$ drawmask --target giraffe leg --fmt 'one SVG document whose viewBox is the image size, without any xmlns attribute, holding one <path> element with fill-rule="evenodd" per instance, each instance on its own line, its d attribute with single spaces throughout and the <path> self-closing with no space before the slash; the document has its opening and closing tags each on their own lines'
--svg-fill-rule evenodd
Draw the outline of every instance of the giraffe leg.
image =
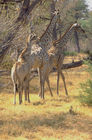
<svg viewBox="0 0 92 140">
<path fill-rule="evenodd" d="M 23 86 L 25 89 L 25 101 L 26 101 L 30 102 L 29 93 L 29 75 L 26 77 L 25 78 Z"/>
<path fill-rule="evenodd" d="M 27 88 L 25 88 L 25 101 L 27 101 Z"/>
<path fill-rule="evenodd" d="M 52 91 L 50 86 L 49 77 L 47 75 L 46 81 L 50 92 L 51 96 L 53 96 Z"/>
<path fill-rule="evenodd" d="M 41 98 L 44 99 L 44 89 L 45 77 L 44 77 L 42 72 L 44 71 L 41 71 L 40 79 L 41 77 L 40 81 L 41 79 Z"/>
<path fill-rule="evenodd" d="M 14 104 L 16 104 L 16 84 L 14 84 Z"/>
<path fill-rule="evenodd" d="M 57 95 L 59 95 L 59 85 L 60 73 L 61 72 L 57 71 Z"/>
<path fill-rule="evenodd" d="M 23 86 L 25 91 L 25 100 L 26 102 L 28 98 L 27 97 L 27 79 L 25 79 L 24 82 Z"/>
<path fill-rule="evenodd" d="M 61 70 L 61 77 L 62 77 L 65 89 L 65 92 L 68 97 L 68 93 L 65 81 L 65 79 L 64 75 Z"/>
<path fill-rule="evenodd" d="M 20 105 L 22 102 L 22 93 L 21 91 L 20 98 Z"/>
<path fill-rule="evenodd" d="M 42 91 L 41 96 L 43 100 L 44 98 L 44 83 L 45 83 L 43 79 L 42 81 Z"/>
<path fill-rule="evenodd" d="M 42 93 L 41 88 L 42 88 L 41 85 L 42 85 L 41 82 L 42 84 L 41 73 L 39 69 L 40 81 L 40 90 L 38 95 L 39 95 L 40 98 L 42 95 Z"/>
<path fill-rule="evenodd" d="M 28 103 L 30 103 L 29 91 L 28 92 Z"/>
<path fill-rule="evenodd" d="M 20 93 L 21 95 L 20 89 L 19 92 L 19 104 L 21 104 L 21 98 Z"/>
<path fill-rule="evenodd" d="M 23 103 L 22 102 L 22 94 L 23 90 L 22 86 L 19 86 L 19 104 Z"/>
<path fill-rule="evenodd" d="M 28 88 L 27 86 L 28 93 L 27 91 L 28 97 L 28 102 L 30 103 L 29 91 L 29 80 L 28 82 Z"/>
</svg>

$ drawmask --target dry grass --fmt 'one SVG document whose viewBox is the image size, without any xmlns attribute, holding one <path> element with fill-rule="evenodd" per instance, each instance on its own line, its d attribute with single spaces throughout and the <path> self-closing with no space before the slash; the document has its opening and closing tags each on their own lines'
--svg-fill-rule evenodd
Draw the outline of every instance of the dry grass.
<svg viewBox="0 0 92 140">
<path fill-rule="evenodd" d="M 85 65 L 80 68 L 73 69 L 66 72 L 65 73 L 66 77 L 66 81 L 69 94 L 69 98 L 65 98 L 65 92 L 63 86 L 62 79 L 60 82 L 60 94 L 58 97 L 56 94 L 56 73 L 51 74 L 50 78 L 52 90 L 53 90 L 54 98 L 50 97 L 49 92 L 47 87 L 46 85 L 45 99 L 43 102 L 37 95 L 39 87 L 38 78 L 35 78 L 30 84 L 30 95 L 31 103 L 29 104 L 24 101 L 22 105 L 18 105 L 18 94 L 17 97 L 17 104 L 13 106 L 13 94 L 11 94 L 12 90 L 12 89 L 8 88 L 1 91 L 0 96 L 0 140 L 72 140 L 91 140 L 92 138 L 92 107 L 82 106 L 80 103 L 77 98 L 80 93 L 80 87 L 79 83 L 85 81 L 88 77 L 89 76 L 87 72 L 85 72 Z M 71 114 L 70 115 L 69 110 L 71 106 L 73 107 L 73 112 L 75 112 Z M 9 89 L 10 95 L 8 92 Z"/>
</svg>

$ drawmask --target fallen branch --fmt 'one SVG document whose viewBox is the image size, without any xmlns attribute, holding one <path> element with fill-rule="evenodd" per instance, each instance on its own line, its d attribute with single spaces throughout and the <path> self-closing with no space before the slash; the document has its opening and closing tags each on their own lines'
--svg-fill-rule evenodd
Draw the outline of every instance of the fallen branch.
<svg viewBox="0 0 92 140">
<path fill-rule="evenodd" d="M 70 63 L 64 64 L 63 65 L 62 69 L 66 69 L 78 67 L 82 65 L 83 65 L 83 60 L 81 60 L 79 61 Z"/>
<path fill-rule="evenodd" d="M 92 60 L 92 58 L 88 57 L 86 58 L 82 58 L 84 59 L 76 62 L 75 62 L 64 64 L 63 63 L 62 69 L 66 69 L 75 68 L 83 65 L 84 64 L 84 60 Z M 30 80 L 37 76 L 38 76 L 38 72 L 35 68 L 35 70 L 32 70 L 30 74 L 31 76 L 30 75 Z M 0 70 L 0 76 L 6 75 L 10 75 L 10 71 L 2 70 Z M 52 68 L 54 69 L 50 72 L 56 72 L 58 70 L 56 68 Z"/>
</svg>

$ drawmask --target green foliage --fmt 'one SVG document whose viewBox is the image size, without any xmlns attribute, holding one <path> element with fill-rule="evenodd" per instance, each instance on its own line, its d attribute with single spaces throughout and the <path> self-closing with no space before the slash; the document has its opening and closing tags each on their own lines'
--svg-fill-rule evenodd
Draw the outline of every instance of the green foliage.
<svg viewBox="0 0 92 140">
<path fill-rule="evenodd" d="M 80 22 L 82 26 L 86 32 L 87 36 L 88 36 L 92 37 L 92 14 L 89 13 L 89 17 L 88 18 L 84 20 L 80 20 Z"/>
<path fill-rule="evenodd" d="M 88 11 L 87 7 L 89 7 L 85 4 L 85 0 L 78 0 L 75 7 L 71 9 L 69 9 L 67 14 L 68 18 L 67 16 L 68 20 L 69 21 L 73 21 L 82 19 L 88 17 Z"/>
<path fill-rule="evenodd" d="M 80 94 L 79 99 L 82 104 L 86 104 L 87 105 L 92 106 L 92 80 L 89 80 L 85 83 L 81 84 L 82 92 L 82 94 Z"/>
<path fill-rule="evenodd" d="M 88 9 L 86 8 L 88 7 L 85 2 L 85 0 L 78 0 L 77 4 L 75 8 L 75 9 L 77 13 L 79 18 L 81 18 L 82 15 L 82 17 L 87 14 Z"/>
<path fill-rule="evenodd" d="M 5 62 L 1 64 L 1 67 L 4 69 L 11 70 L 13 63 L 12 61 L 7 61 L 9 60 L 5 61 Z"/>
<path fill-rule="evenodd" d="M 9 55 L 8 55 L 4 58 L 6 59 L 2 62 L 4 63 L 1 63 L 0 67 L 3 69 L 9 70 L 10 71 L 14 63 L 13 59 L 12 61 Z"/>
<path fill-rule="evenodd" d="M 81 86 L 82 92 L 79 97 L 80 102 L 85 105 L 92 106 L 92 79 L 89 79 L 89 81 L 88 79 L 86 83 L 81 83 Z M 90 62 L 84 62 L 88 65 L 88 69 L 86 70 L 90 73 L 90 77 L 92 74 L 92 64 L 88 63 Z"/>
<path fill-rule="evenodd" d="M 65 51 L 64 54 L 66 56 L 77 56 L 77 52 L 71 52 Z"/>
</svg>

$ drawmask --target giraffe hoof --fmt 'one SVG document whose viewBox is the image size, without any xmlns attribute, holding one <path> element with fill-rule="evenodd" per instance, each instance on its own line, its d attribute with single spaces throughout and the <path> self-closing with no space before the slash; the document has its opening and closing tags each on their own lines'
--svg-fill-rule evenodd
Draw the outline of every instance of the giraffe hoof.
<svg viewBox="0 0 92 140">
<path fill-rule="evenodd" d="M 41 96 L 42 100 L 46 99 L 43 97 L 42 97 Z"/>
<path fill-rule="evenodd" d="M 39 92 L 38 96 L 41 97 L 41 94 Z"/>
<path fill-rule="evenodd" d="M 22 100 L 21 102 L 18 103 L 21 104 L 22 104 Z"/>
<path fill-rule="evenodd" d="M 69 97 L 68 93 L 67 95 L 66 93 L 66 97 Z"/>
<path fill-rule="evenodd" d="M 28 100 L 28 103 L 30 103 L 30 100 Z"/>
</svg>

